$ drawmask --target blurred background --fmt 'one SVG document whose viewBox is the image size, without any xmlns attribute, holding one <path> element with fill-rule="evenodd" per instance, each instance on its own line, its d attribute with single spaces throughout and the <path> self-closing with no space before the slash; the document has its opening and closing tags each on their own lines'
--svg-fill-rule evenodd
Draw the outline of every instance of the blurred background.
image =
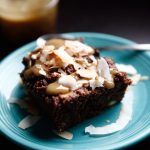
<svg viewBox="0 0 150 150">
<path fill-rule="evenodd" d="M 39 36 L 43 34 L 50 33 L 78 32 L 97 32 L 111 34 L 127 38 L 136 42 L 141 43 L 150 43 L 150 16 L 149 1 L 143 0 L 139 1 L 135 0 L 127 0 L 121 1 L 112 0 L 114 1 L 106 0 L 59 0 L 59 6 L 56 0 L 0 0 L 0 61 L 8 54 L 20 46 L 34 40 Z M 11 145 L 14 149 L 19 147 L 9 141 L 4 137 L 1 136 L 0 144 L 6 148 Z M 145 147 L 148 143 L 149 139 L 145 139 L 145 140 L 127 149 L 136 149 L 140 146 Z M 50 1 L 53 1 L 53 4 L 50 4 Z M 8 2 L 10 2 L 8 6 Z"/>
</svg>

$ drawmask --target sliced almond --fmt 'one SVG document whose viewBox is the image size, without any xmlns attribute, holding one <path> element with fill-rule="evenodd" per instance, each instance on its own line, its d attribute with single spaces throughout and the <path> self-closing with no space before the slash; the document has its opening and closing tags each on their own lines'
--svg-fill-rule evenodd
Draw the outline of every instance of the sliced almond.
<svg viewBox="0 0 150 150">
<path fill-rule="evenodd" d="M 57 94 L 61 94 L 68 93 L 69 92 L 69 88 L 63 86 L 59 84 L 57 83 L 59 82 L 55 82 L 50 84 L 47 86 L 46 92 L 49 94 L 53 94 L 56 95 Z"/>
</svg>

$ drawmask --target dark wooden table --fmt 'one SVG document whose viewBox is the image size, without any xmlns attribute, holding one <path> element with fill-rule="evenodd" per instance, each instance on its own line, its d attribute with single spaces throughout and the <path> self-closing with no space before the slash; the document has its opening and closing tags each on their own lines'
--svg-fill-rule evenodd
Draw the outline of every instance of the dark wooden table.
<svg viewBox="0 0 150 150">
<path fill-rule="evenodd" d="M 150 43 L 150 11 L 148 2 L 145 0 L 139 2 L 132 0 L 121 1 L 97 0 L 61 0 L 60 4 L 58 24 L 57 33 L 68 32 L 97 32 L 111 34 L 124 37 L 132 40 L 139 43 Z M 19 46 L 14 46 L 10 45 L 7 41 L 0 37 L 0 61 L 8 54 L 12 51 Z M 15 150 L 16 149 L 24 149 L 19 146 L 8 140 L 8 139 L 1 135 L 0 138 L 0 145 L 5 147 L 5 149 L 10 147 Z M 150 142 L 150 138 L 147 138 L 134 145 L 127 148 L 128 149 L 137 149 L 140 147 L 144 148 L 148 147 L 148 143 Z"/>
</svg>

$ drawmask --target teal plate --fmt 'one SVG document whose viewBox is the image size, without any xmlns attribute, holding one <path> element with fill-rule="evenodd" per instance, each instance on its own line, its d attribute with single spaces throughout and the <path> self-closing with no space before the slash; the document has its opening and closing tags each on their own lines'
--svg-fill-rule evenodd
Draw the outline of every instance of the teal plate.
<svg viewBox="0 0 150 150">
<path fill-rule="evenodd" d="M 24 97 L 24 89 L 20 86 L 19 81 L 20 81 L 19 74 L 23 68 L 23 66 L 21 63 L 22 59 L 27 53 L 35 48 L 37 42 L 32 42 L 18 49 L 7 57 L 1 62 L 0 69 L 0 123 L 1 131 L 8 137 L 14 141 L 28 148 L 51 150 L 61 149 L 70 150 L 79 150 L 83 149 L 86 150 L 112 149 L 121 148 L 132 144 L 137 142 L 150 134 L 150 80 L 140 82 L 137 86 L 133 86 L 129 96 L 124 97 L 133 100 L 133 115 L 132 119 L 126 127 L 122 130 L 118 132 L 109 135 L 93 137 L 88 135 L 84 133 L 84 128 L 89 125 L 92 124 L 96 126 L 102 126 L 110 123 L 105 120 L 111 120 L 109 121 L 114 122 L 118 116 L 121 106 L 121 104 L 116 105 L 108 110 L 105 111 L 97 117 L 87 120 L 80 124 L 68 130 L 74 134 L 74 138 L 71 140 L 66 140 L 59 137 L 51 133 L 49 126 L 46 124 L 46 120 L 43 119 L 34 126 L 26 130 L 23 130 L 17 127 L 19 121 L 23 119 L 26 115 L 28 114 L 14 104 L 9 104 L 5 101 L 10 97 L 16 97 L 20 98 Z M 117 63 L 131 64 L 136 67 L 139 73 L 145 75 L 150 76 L 150 52 L 143 52 L 123 51 L 119 52 L 111 51 L 106 51 L 101 53 L 102 56 L 109 56 L 115 59 Z M 104 34 L 90 33 L 67 33 L 71 35 L 78 37 L 84 37 L 86 43 L 92 46 L 100 46 L 118 44 L 129 44 L 134 42 L 125 39 L 114 36 Z"/>
</svg>

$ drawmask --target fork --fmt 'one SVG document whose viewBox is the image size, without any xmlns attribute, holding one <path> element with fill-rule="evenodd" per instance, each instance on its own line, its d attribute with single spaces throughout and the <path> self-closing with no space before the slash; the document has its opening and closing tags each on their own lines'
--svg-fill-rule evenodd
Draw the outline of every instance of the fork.
<svg viewBox="0 0 150 150">
<path fill-rule="evenodd" d="M 121 45 L 117 44 L 118 45 L 101 46 L 95 47 L 96 49 L 103 50 L 115 50 L 119 51 L 122 50 L 141 51 L 150 51 L 150 44 L 138 44 L 134 43 L 136 44 L 121 44 L 123 45 L 119 44 Z M 40 36 L 36 41 L 36 42 L 38 46 L 45 43 L 48 40 L 54 38 L 59 38 L 67 40 L 83 40 L 84 42 L 84 38 L 81 37 L 77 38 L 71 35 L 59 34 L 45 34 L 47 35 Z"/>
</svg>

